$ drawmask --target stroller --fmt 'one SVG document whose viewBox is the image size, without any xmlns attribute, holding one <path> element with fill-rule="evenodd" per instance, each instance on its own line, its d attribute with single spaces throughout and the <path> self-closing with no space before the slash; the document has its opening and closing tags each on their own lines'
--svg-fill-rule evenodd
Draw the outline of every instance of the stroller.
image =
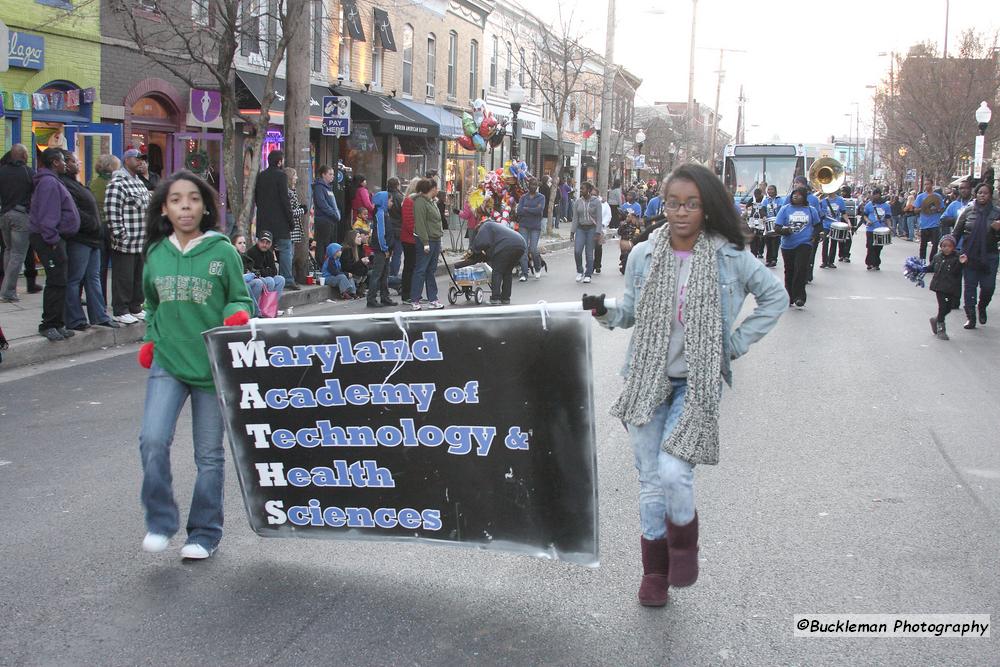
<svg viewBox="0 0 1000 667">
<path fill-rule="evenodd" d="M 469 256 L 457 263 L 453 272 L 442 251 L 441 257 L 452 283 L 448 290 L 448 300 L 451 305 L 455 305 L 460 295 L 464 295 L 467 302 L 474 300 L 477 305 L 481 305 L 485 300 L 485 293 L 491 293 L 490 281 L 492 274 L 492 269 L 487 263 L 479 260 L 484 257 L 474 254 Z"/>
</svg>

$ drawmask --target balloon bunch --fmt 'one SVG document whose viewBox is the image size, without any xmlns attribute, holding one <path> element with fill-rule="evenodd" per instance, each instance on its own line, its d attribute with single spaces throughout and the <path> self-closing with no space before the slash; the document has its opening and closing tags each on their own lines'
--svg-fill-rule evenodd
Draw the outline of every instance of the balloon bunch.
<svg viewBox="0 0 1000 667">
<path fill-rule="evenodd" d="M 481 153 L 486 152 L 488 148 L 499 146 L 506 134 L 506 121 L 499 123 L 495 118 L 482 99 L 476 99 L 472 104 L 472 112 L 462 112 L 462 124 L 464 136 L 458 138 L 459 145 L 467 150 L 474 150 Z"/>
</svg>

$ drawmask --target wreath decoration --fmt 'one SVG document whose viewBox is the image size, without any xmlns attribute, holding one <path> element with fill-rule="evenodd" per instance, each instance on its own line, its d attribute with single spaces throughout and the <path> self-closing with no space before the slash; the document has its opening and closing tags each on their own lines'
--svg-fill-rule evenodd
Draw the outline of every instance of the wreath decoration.
<svg viewBox="0 0 1000 667">
<path fill-rule="evenodd" d="M 189 152 L 185 159 L 185 167 L 191 171 L 197 173 L 202 173 L 207 170 L 209 163 L 209 157 L 206 151 L 202 150 Z"/>
</svg>

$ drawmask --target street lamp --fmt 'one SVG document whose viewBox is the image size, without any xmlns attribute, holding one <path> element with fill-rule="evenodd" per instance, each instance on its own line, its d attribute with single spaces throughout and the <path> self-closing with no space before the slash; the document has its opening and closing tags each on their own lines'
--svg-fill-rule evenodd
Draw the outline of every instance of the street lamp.
<svg viewBox="0 0 1000 667">
<path fill-rule="evenodd" d="M 975 161 L 973 177 L 977 179 L 981 178 L 982 174 L 982 166 L 984 151 L 985 135 L 992 116 L 992 113 L 986 101 L 982 101 L 980 105 L 975 112 L 975 118 L 978 124 L 979 134 L 976 138 L 975 143 Z"/>
<path fill-rule="evenodd" d="M 643 144 L 646 139 L 646 135 L 642 129 L 639 129 L 635 136 L 635 142 L 638 147 L 638 155 L 642 156 Z M 636 173 L 640 180 L 641 178 L 641 168 L 642 161 L 637 157 L 635 161 Z"/>
<path fill-rule="evenodd" d="M 512 162 L 516 162 L 520 160 L 519 148 L 520 134 L 518 120 L 518 114 L 524 100 L 525 90 L 516 82 L 509 88 L 508 97 L 512 114 L 512 135 L 511 158 Z"/>
<path fill-rule="evenodd" d="M 906 167 L 905 158 L 909 150 L 904 146 L 900 146 L 897 151 L 901 161 L 900 164 L 900 171 L 899 190 L 902 190 L 905 183 Z"/>
</svg>

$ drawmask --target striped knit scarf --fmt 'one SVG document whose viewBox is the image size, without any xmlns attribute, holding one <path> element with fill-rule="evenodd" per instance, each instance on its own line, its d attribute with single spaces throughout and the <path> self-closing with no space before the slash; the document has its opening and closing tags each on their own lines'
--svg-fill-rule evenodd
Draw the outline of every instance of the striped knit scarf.
<svg viewBox="0 0 1000 667">
<path fill-rule="evenodd" d="M 681 419 L 661 446 L 664 451 L 690 463 L 715 464 L 718 460 L 718 425 L 719 391 L 722 357 L 722 318 L 718 260 L 712 239 L 702 232 L 695 244 L 684 306 L 684 346 L 688 369 L 687 387 Z M 678 262 L 674 260 L 668 225 L 662 229 L 655 240 L 649 272 L 636 307 L 632 357 L 622 393 L 610 412 L 628 424 L 641 425 L 648 423 L 654 411 L 671 396 L 672 390 L 667 373 L 667 354 L 674 313 Z"/>
</svg>

